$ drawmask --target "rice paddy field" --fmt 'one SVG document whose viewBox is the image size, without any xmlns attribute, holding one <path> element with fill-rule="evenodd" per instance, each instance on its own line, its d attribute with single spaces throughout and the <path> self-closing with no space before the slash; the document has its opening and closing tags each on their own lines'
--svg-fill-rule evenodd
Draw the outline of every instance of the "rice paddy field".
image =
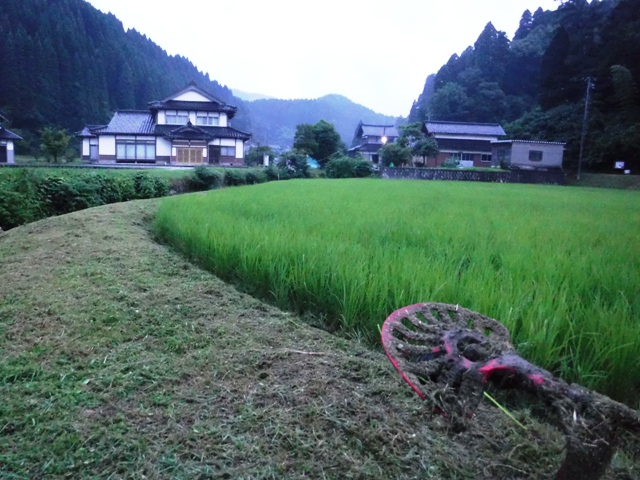
<svg viewBox="0 0 640 480">
<path fill-rule="evenodd" d="M 326 325 L 377 341 L 379 326 L 392 311 L 414 303 L 432 301 L 457 304 L 500 320 L 511 330 L 513 342 L 522 356 L 570 381 L 575 381 L 637 407 L 640 379 L 640 192 L 527 185 L 361 179 L 357 180 L 308 180 L 277 182 L 163 199 L 154 223 L 154 234 L 215 274 L 280 307 L 321 317 Z"/>
</svg>

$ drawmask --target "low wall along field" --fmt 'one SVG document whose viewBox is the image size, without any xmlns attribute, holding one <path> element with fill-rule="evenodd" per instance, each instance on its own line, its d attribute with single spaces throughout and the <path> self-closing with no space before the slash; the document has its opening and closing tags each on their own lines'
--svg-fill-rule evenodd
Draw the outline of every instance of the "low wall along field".
<svg viewBox="0 0 640 480">
<path fill-rule="evenodd" d="M 635 402 L 640 383 L 640 239 L 640 193 L 632 192 L 529 185 L 377 180 L 311 180 L 280 182 L 163 199 L 154 227 L 159 238 L 170 243 L 219 276 L 284 308 L 321 315 L 332 326 L 358 332 L 376 341 L 379 327 L 389 313 L 402 306 L 429 301 L 457 304 L 500 320 L 511 330 L 513 342 L 525 358 L 564 377 L 622 400 Z"/>
</svg>

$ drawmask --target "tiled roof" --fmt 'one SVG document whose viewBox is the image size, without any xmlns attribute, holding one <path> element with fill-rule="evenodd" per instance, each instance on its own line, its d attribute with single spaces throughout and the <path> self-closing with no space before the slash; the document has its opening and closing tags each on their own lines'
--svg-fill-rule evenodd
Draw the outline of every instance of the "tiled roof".
<svg viewBox="0 0 640 480">
<path fill-rule="evenodd" d="M 372 125 L 362 124 L 362 136 L 376 136 L 383 137 L 381 136 L 393 137 L 397 137 L 399 136 L 396 128 L 392 125 Z"/>
<path fill-rule="evenodd" d="M 176 110 L 200 111 L 217 112 L 225 112 L 231 120 L 235 114 L 238 108 L 223 103 L 211 102 L 183 101 L 167 100 L 165 101 L 158 101 L 150 102 L 149 105 L 150 109 L 155 110 L 161 109 Z"/>
<path fill-rule="evenodd" d="M 251 139 L 251 134 L 229 127 L 205 126 L 199 126 L 187 125 L 179 127 L 175 125 L 155 125 L 155 135 L 163 135 L 172 138 L 194 138 L 197 136 L 201 138 L 228 138 L 246 140 Z"/>
<path fill-rule="evenodd" d="M 108 134 L 126 134 L 149 135 L 154 135 L 153 115 L 148 111 L 117 111 L 106 128 L 101 129 L 99 133 Z"/>
<path fill-rule="evenodd" d="M 475 135 L 498 136 L 506 135 L 500 124 L 474 123 L 446 122 L 426 122 L 425 125 L 429 134 L 460 134 Z"/>
<path fill-rule="evenodd" d="M 22 137 L 21 137 L 7 129 L 3 127 L 0 127 L 0 139 L 7 140 L 22 140 Z"/>
<path fill-rule="evenodd" d="M 350 151 L 354 151 L 371 153 L 372 152 L 374 153 L 379 151 L 383 146 L 383 145 L 384 144 L 381 143 L 377 144 L 364 144 L 353 147 L 348 150 Z"/>
<path fill-rule="evenodd" d="M 533 144 L 554 145 L 566 145 L 566 143 L 562 142 L 549 142 L 545 141 L 527 140 L 500 140 L 496 141 L 492 141 L 491 143 L 494 144 L 505 144 L 520 143 Z"/>
<path fill-rule="evenodd" d="M 450 139 L 451 138 L 437 138 L 436 141 L 440 151 L 467 152 L 485 152 L 490 153 L 492 150 L 492 146 L 490 141 L 484 140 Z"/>
<path fill-rule="evenodd" d="M 99 132 L 107 128 L 107 125 L 86 125 L 82 131 L 76 133 L 77 137 L 85 138 L 96 137 Z"/>
</svg>

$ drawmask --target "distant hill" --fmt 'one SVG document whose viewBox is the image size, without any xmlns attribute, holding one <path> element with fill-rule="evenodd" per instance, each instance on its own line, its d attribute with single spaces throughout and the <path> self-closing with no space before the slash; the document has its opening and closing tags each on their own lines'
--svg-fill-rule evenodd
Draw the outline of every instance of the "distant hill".
<svg viewBox="0 0 640 480">
<path fill-rule="evenodd" d="M 252 101 L 262 99 L 273 99 L 274 97 L 258 93 L 246 92 L 238 89 L 232 88 L 232 92 L 234 96 L 244 101 Z"/>
<path fill-rule="evenodd" d="M 244 103 L 251 117 L 253 132 L 253 139 L 258 143 L 270 145 L 276 145 L 286 148 L 292 146 L 296 125 L 303 123 L 313 124 L 320 120 L 333 123 L 345 143 L 350 144 L 358 122 L 381 124 L 395 124 L 397 118 L 377 113 L 340 95 L 330 94 L 317 99 L 299 99 L 293 100 L 263 99 Z"/>
</svg>

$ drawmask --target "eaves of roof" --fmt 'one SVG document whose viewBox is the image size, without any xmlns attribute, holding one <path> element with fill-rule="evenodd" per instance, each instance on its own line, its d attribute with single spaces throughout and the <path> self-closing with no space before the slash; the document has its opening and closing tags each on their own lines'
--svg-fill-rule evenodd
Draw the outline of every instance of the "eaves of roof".
<svg viewBox="0 0 640 480">
<path fill-rule="evenodd" d="M 154 134 L 164 136 L 175 139 L 184 138 L 193 138 L 194 133 L 208 139 L 219 138 L 227 138 L 245 140 L 251 139 L 251 134 L 229 127 L 207 126 L 186 126 L 178 127 L 175 125 L 156 125 L 154 129 Z"/>
<path fill-rule="evenodd" d="M 0 139 L 5 140 L 23 140 L 21 139 L 23 138 L 18 135 L 3 127 L 0 127 Z"/>
<path fill-rule="evenodd" d="M 435 122 L 426 122 L 425 124 L 428 134 L 457 134 L 476 135 L 497 136 L 501 136 L 506 134 L 499 124 L 477 123 L 453 122 Z"/>
</svg>

